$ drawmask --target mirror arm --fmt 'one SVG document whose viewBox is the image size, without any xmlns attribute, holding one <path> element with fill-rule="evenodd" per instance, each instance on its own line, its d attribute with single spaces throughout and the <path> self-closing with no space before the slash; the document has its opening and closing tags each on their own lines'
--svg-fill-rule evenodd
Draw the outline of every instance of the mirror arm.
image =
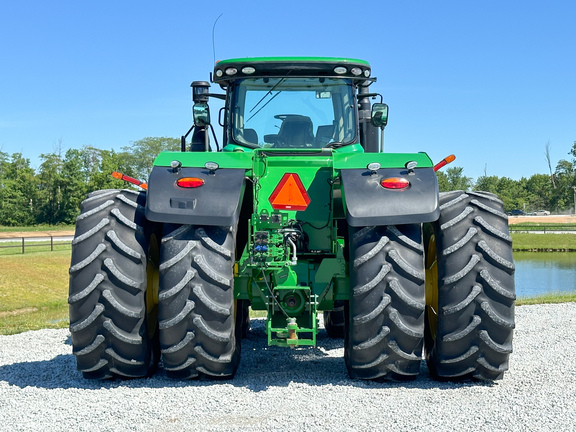
<svg viewBox="0 0 576 432">
<path fill-rule="evenodd" d="M 218 94 L 208 93 L 207 96 L 212 97 L 223 100 L 227 99 L 226 98 L 226 94 Z"/>
<path fill-rule="evenodd" d="M 380 98 L 380 103 L 383 103 L 383 98 L 381 94 L 377 93 L 368 93 L 362 94 L 360 93 L 355 96 L 360 100 L 361 99 L 367 98 L 371 98 L 379 96 Z"/>
</svg>

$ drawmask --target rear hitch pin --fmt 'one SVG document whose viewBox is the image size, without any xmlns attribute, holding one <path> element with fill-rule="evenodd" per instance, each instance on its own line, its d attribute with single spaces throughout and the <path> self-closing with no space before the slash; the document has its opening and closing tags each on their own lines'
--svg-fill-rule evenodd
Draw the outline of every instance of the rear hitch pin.
<svg viewBox="0 0 576 432">
<path fill-rule="evenodd" d="M 290 348 L 294 348 L 297 344 L 298 338 L 297 333 L 298 325 L 296 321 L 296 318 L 292 317 L 288 317 L 287 320 L 288 338 L 287 343 Z"/>
</svg>

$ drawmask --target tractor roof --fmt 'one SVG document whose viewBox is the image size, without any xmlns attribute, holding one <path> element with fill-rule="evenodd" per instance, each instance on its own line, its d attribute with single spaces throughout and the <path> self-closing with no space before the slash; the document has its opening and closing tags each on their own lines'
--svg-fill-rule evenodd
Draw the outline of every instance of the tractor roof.
<svg viewBox="0 0 576 432">
<path fill-rule="evenodd" d="M 358 81 L 373 80 L 369 63 L 363 60 L 345 58 L 325 57 L 255 57 L 251 58 L 241 58 L 218 61 L 215 65 L 213 78 L 214 82 L 223 84 L 237 79 L 251 77 L 284 77 L 288 76 L 295 77 L 325 77 L 350 78 Z"/>
</svg>

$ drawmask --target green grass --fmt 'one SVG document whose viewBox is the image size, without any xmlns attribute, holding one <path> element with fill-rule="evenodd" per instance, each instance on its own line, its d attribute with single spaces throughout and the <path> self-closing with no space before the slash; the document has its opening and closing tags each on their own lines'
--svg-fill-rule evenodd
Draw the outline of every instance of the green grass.
<svg viewBox="0 0 576 432">
<path fill-rule="evenodd" d="M 572 302 L 576 302 L 576 293 L 548 293 L 544 295 L 532 297 L 519 297 L 516 301 L 516 306 L 524 305 L 547 304 L 552 304 Z"/>
<path fill-rule="evenodd" d="M 512 233 L 513 245 L 514 250 L 523 251 L 576 251 L 576 234 L 548 234 Z"/>
<path fill-rule="evenodd" d="M 547 227 L 551 226 L 554 227 L 558 226 L 567 227 L 571 227 L 576 228 L 576 223 L 555 223 L 545 222 L 547 223 L 541 222 L 520 222 L 522 223 L 512 224 L 509 226 L 514 227 Z"/>
<path fill-rule="evenodd" d="M 523 231 L 576 231 L 576 224 L 572 223 L 567 224 L 553 223 L 540 223 L 526 222 L 522 223 L 509 225 L 510 232 Z"/>
<path fill-rule="evenodd" d="M 5 232 L 26 232 L 49 231 L 61 231 L 74 230 L 76 226 L 72 225 L 46 225 L 24 226 L 4 226 L 0 225 L 0 233 Z"/>
<path fill-rule="evenodd" d="M 47 328 L 64 328 L 68 326 L 68 268 L 70 264 L 71 250 L 43 252 L 20 255 L 0 256 L 0 334 L 13 334 L 31 330 Z"/>
</svg>

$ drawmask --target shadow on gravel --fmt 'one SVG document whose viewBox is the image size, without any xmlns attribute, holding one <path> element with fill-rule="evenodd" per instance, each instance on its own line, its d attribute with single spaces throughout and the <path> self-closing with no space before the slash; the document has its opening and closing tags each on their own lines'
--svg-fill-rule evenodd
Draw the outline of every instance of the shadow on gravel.
<svg viewBox="0 0 576 432">
<path fill-rule="evenodd" d="M 450 389 L 468 387 L 487 387 L 495 384 L 486 382 L 468 382 L 458 383 L 434 380 L 431 376 L 425 361 L 421 362 L 420 374 L 415 380 L 398 382 L 387 381 L 382 383 L 376 382 L 350 379 L 347 372 L 343 356 L 344 348 L 343 339 L 330 339 L 324 330 L 319 331 L 316 348 L 291 349 L 267 346 L 263 321 L 253 320 L 251 329 L 246 340 L 242 341 L 242 360 L 235 378 L 230 382 L 233 386 L 247 388 L 255 392 L 265 391 L 270 388 L 285 387 L 295 383 L 311 386 L 324 386 L 329 385 L 362 388 L 395 388 L 399 387 L 421 389 Z"/>
<path fill-rule="evenodd" d="M 50 360 L 23 362 L 0 366 L 0 380 L 21 388 L 30 387 L 50 389 L 111 389 L 120 387 L 139 388 L 172 388 L 218 386 L 230 386 L 249 389 L 254 392 L 266 391 L 271 388 L 285 387 L 301 384 L 307 386 L 340 386 L 373 389 L 378 388 L 451 389 L 469 387 L 487 387 L 495 384 L 483 382 L 466 382 L 462 383 L 442 382 L 433 380 L 424 361 L 422 361 L 420 376 L 413 381 L 377 383 L 369 381 L 351 380 L 348 376 L 343 357 L 343 339 L 329 339 L 325 331 L 321 331 L 318 336 L 318 348 L 292 349 L 267 346 L 263 323 L 254 320 L 247 339 L 242 340 L 242 357 L 240 366 L 234 379 L 226 381 L 194 380 L 178 381 L 167 378 L 161 366 L 153 377 L 144 379 L 100 381 L 86 380 L 76 368 L 76 362 L 73 354 L 59 355 Z"/>
</svg>

